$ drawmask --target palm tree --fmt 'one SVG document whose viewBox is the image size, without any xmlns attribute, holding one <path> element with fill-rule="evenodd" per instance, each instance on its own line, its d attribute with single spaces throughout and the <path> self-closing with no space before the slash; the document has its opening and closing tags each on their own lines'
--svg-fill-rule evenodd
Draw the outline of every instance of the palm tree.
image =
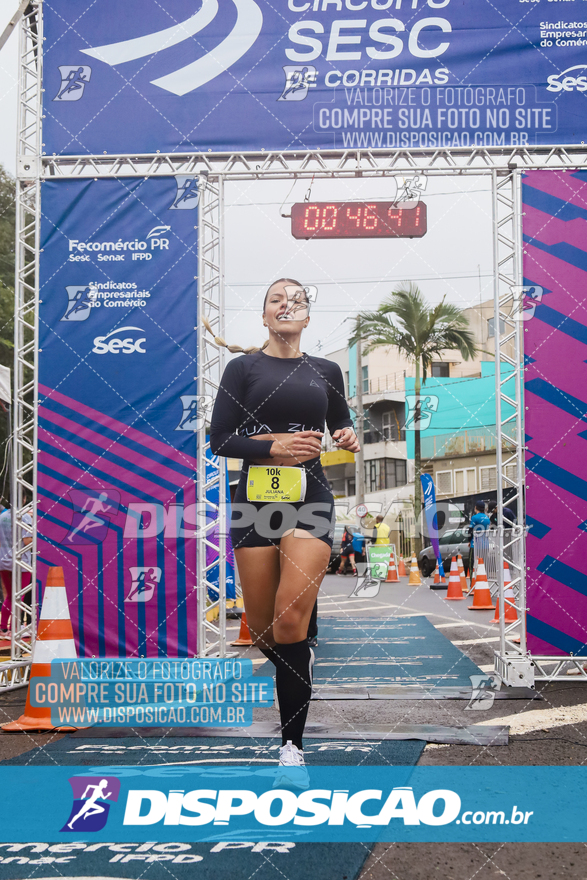
<svg viewBox="0 0 587 880">
<path fill-rule="evenodd" d="M 421 380 L 425 382 L 433 360 L 440 357 L 445 350 L 458 350 L 465 361 L 471 359 L 478 353 L 473 336 L 468 327 L 468 320 L 461 309 L 445 301 L 445 297 L 434 307 L 428 306 L 418 286 L 410 282 L 404 282 L 373 312 L 362 312 L 357 316 L 355 329 L 349 344 L 357 344 L 361 340 L 368 343 L 364 349 L 365 353 L 382 346 L 393 347 L 415 365 L 415 400 L 417 406 L 420 400 Z M 415 516 L 419 520 L 421 508 L 421 453 L 420 420 L 417 416 L 414 420 L 415 460 Z M 421 550 L 421 537 L 419 531 L 416 536 L 416 554 Z"/>
</svg>

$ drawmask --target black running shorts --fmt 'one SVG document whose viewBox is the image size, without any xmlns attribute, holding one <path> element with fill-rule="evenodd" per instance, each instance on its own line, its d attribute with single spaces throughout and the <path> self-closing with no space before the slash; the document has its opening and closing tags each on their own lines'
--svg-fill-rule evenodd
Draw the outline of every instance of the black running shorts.
<svg viewBox="0 0 587 880">
<path fill-rule="evenodd" d="M 333 543 L 335 515 L 333 496 L 321 465 L 319 457 L 305 463 L 307 482 L 306 496 L 303 502 L 289 503 L 263 503 L 247 501 L 248 463 L 243 467 L 233 503 L 230 529 L 233 548 L 252 547 L 279 546 L 282 535 L 293 528 L 302 529 L 325 543 L 331 548 Z"/>
</svg>

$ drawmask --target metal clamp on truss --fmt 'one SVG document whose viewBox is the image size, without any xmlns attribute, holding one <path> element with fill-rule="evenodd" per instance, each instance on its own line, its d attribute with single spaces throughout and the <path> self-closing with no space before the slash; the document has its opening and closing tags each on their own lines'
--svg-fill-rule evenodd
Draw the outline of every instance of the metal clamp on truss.
<svg viewBox="0 0 587 880">
<path fill-rule="evenodd" d="M 508 687 L 526 687 L 533 688 L 535 681 L 535 665 L 529 656 L 511 656 L 503 655 L 496 651 L 494 654 L 495 672 L 502 684 Z"/>
</svg>

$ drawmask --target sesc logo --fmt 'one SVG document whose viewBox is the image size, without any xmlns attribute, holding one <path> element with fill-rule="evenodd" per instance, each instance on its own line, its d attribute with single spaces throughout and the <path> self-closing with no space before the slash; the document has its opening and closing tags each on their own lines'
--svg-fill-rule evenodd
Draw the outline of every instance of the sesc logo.
<svg viewBox="0 0 587 880">
<path fill-rule="evenodd" d="M 143 347 L 146 342 L 146 337 L 135 338 L 131 337 L 121 338 L 118 335 L 128 331 L 145 332 L 140 328 L 130 326 L 115 329 L 105 336 L 96 337 L 93 341 L 94 345 L 92 352 L 101 355 L 110 353 L 115 354 L 119 354 L 146 353 L 146 349 Z"/>
<path fill-rule="evenodd" d="M 585 71 L 587 64 L 580 64 L 569 68 L 557 75 L 551 75 L 547 77 L 548 84 L 547 90 L 552 92 L 571 91 L 575 89 L 580 92 L 585 92 L 587 89 L 587 78 L 585 74 L 568 76 L 571 71 Z"/>
</svg>

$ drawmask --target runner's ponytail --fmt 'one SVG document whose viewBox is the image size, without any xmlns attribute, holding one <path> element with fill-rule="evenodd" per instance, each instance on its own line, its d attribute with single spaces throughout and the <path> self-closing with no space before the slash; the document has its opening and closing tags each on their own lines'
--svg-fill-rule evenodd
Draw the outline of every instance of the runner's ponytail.
<svg viewBox="0 0 587 880">
<path fill-rule="evenodd" d="M 251 346 L 244 348 L 239 345 L 229 344 L 221 337 L 216 335 L 211 325 L 206 317 L 202 315 L 202 321 L 206 329 L 212 336 L 216 344 L 227 349 L 230 353 L 236 353 L 253 354 L 263 350 L 269 345 L 269 339 L 266 340 L 261 347 Z"/>
</svg>

